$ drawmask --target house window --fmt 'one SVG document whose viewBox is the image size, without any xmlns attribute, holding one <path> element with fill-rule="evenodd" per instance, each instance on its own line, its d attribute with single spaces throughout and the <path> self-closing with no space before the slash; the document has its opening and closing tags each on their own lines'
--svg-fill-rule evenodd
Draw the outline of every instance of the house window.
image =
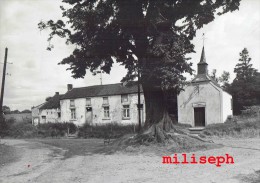
<svg viewBox="0 0 260 183">
<path fill-rule="evenodd" d="M 109 118 L 110 116 L 109 110 L 109 106 L 103 107 L 104 109 L 104 118 Z"/>
<path fill-rule="evenodd" d="M 70 107 L 75 107 L 75 101 L 74 100 L 70 100 Z"/>
<path fill-rule="evenodd" d="M 45 120 L 46 120 L 46 116 L 42 116 L 42 119 Z"/>
<path fill-rule="evenodd" d="M 71 109 L 71 119 L 76 119 L 76 110 L 75 109 Z"/>
<path fill-rule="evenodd" d="M 91 98 L 86 98 L 86 106 L 91 106 Z"/>
<path fill-rule="evenodd" d="M 128 101 L 128 95 L 126 94 L 122 95 L 121 96 L 121 102 L 123 103 L 127 103 Z"/>
<path fill-rule="evenodd" d="M 103 105 L 108 105 L 109 104 L 108 97 L 103 97 Z"/>
<path fill-rule="evenodd" d="M 123 105 L 123 118 L 130 118 L 130 109 L 129 105 Z"/>
<path fill-rule="evenodd" d="M 57 112 L 58 116 L 59 119 L 61 116 L 61 112 Z"/>
</svg>

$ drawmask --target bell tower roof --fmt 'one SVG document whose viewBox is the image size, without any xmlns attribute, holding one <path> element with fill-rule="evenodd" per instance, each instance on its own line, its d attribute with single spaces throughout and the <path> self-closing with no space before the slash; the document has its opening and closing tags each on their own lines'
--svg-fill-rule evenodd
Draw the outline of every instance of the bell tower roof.
<svg viewBox="0 0 260 183">
<path fill-rule="evenodd" d="M 198 75 L 201 74 L 207 75 L 208 73 L 208 68 L 207 70 L 208 63 L 207 65 L 206 60 L 204 47 L 203 45 L 201 56 L 200 61 L 197 65 L 197 73 Z"/>
<path fill-rule="evenodd" d="M 199 64 L 200 63 L 206 63 L 206 59 L 205 54 L 204 47 L 203 45 L 201 56 Z"/>
</svg>

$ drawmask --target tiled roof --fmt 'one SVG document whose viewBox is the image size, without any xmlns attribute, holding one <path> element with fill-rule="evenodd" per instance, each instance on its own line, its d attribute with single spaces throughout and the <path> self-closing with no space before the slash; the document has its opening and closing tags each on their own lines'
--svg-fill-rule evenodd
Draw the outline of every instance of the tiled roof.
<svg viewBox="0 0 260 183">
<path fill-rule="evenodd" d="M 88 97 L 105 96 L 117 95 L 126 94 L 137 93 L 138 91 L 137 82 L 130 82 L 124 86 L 123 85 L 122 83 L 111 84 L 105 85 L 99 85 L 84 87 L 78 88 L 74 88 L 66 93 L 61 99 L 69 99 L 84 98 Z M 142 89 L 141 87 L 141 91 L 142 93 Z"/>
<path fill-rule="evenodd" d="M 55 94 L 54 96 L 49 99 L 46 103 L 43 103 L 45 104 L 41 106 L 40 109 L 55 109 L 60 108 L 60 100 L 63 95 Z"/>
</svg>

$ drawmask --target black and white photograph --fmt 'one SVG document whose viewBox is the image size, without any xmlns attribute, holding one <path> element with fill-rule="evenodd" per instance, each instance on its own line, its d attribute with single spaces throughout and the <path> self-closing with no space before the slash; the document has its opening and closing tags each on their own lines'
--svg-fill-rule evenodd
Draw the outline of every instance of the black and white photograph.
<svg viewBox="0 0 260 183">
<path fill-rule="evenodd" d="M 260 183 L 260 0 L 0 0 L 0 183 L 156 183 Z"/>
</svg>

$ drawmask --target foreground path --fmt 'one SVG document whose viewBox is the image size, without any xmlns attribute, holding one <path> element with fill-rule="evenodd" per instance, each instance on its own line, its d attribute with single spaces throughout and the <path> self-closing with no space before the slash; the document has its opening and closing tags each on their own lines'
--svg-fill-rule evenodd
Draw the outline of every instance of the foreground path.
<svg viewBox="0 0 260 183">
<path fill-rule="evenodd" d="M 204 155 L 209 156 L 215 156 L 224 155 L 227 153 L 233 156 L 235 160 L 235 164 L 231 165 L 223 165 L 219 168 L 214 165 L 208 164 L 204 165 L 198 164 L 179 165 L 169 164 L 162 164 L 162 160 L 161 156 L 152 154 L 142 153 L 131 155 L 124 153 L 118 153 L 111 155 L 95 154 L 91 154 L 84 156 L 73 156 L 67 159 L 62 159 L 65 150 L 60 149 L 37 142 L 18 140 L 3 140 L 6 144 L 18 148 L 22 154 L 22 158 L 19 161 L 0 168 L 0 183 L 38 182 L 43 183 L 47 182 L 54 183 L 85 182 L 91 182 L 95 183 L 104 182 L 108 183 L 131 182 L 145 182 L 149 183 L 158 182 L 164 182 L 193 183 L 197 182 L 214 183 L 229 183 L 250 182 L 248 176 L 260 170 L 260 139 L 225 140 L 217 140 L 215 142 L 225 144 L 224 148 L 208 150 L 203 152 L 195 152 L 196 156 L 200 156 Z"/>
</svg>

